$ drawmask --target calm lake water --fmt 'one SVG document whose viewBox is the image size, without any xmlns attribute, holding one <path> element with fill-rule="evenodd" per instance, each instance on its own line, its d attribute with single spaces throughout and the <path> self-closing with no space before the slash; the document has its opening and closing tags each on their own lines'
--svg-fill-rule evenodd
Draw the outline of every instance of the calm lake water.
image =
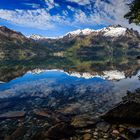
<svg viewBox="0 0 140 140">
<path fill-rule="evenodd" d="M 60 122 L 64 122 L 64 135 L 69 132 L 72 132 L 71 127 L 65 130 L 66 126 L 71 124 L 82 128 L 95 124 L 95 120 L 113 107 L 122 100 L 122 97 L 126 96 L 127 91 L 135 91 L 135 89 L 140 88 L 140 82 L 139 78 L 140 72 L 140 61 L 125 55 L 118 58 L 110 56 L 106 58 L 93 60 L 92 59 L 70 58 L 57 57 L 45 58 L 39 58 L 23 60 L 12 60 L 8 59 L 0 60 L 0 130 L 0 139 L 4 139 L 8 136 L 19 136 L 20 140 L 32 140 L 39 135 L 38 134 L 42 135 L 49 133 L 49 129 L 51 129 L 51 136 L 61 137 L 55 131 L 60 130 L 56 126 L 62 127 Z M 104 126 L 101 126 L 102 129 L 106 128 L 106 124 L 104 121 Z M 53 130 L 54 126 L 58 129 Z M 77 127 L 73 128 L 77 130 Z"/>
<path fill-rule="evenodd" d="M 93 74 L 86 72 L 66 72 L 63 70 L 59 70 L 55 69 L 49 70 L 33 69 L 35 70 L 28 71 L 21 76 L 9 81 L 0 84 L 0 99 L 11 98 L 11 99 L 15 97 L 18 98 L 24 98 L 28 97 L 37 98 L 43 98 L 47 100 L 47 101 L 44 105 L 51 108 L 59 110 L 63 109 L 64 112 L 68 112 L 70 111 L 80 113 L 95 113 L 99 114 L 103 113 L 112 107 L 116 104 L 121 101 L 122 97 L 125 96 L 127 91 L 133 91 L 138 88 L 140 88 L 140 82 L 138 76 L 140 75 L 140 71 L 133 75 L 126 77 L 124 71 L 121 72 L 117 70 L 104 71 L 101 75 Z M 19 107 L 22 109 L 22 106 Z"/>
</svg>

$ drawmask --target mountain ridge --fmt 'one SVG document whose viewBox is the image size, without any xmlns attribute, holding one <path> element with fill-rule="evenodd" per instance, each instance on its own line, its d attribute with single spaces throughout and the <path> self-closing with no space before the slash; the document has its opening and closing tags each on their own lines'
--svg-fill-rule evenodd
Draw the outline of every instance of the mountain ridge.
<svg viewBox="0 0 140 140">
<path fill-rule="evenodd" d="M 101 34 L 104 36 L 109 37 L 115 37 L 124 36 L 128 29 L 129 30 L 135 31 L 133 29 L 129 29 L 125 27 L 123 27 L 120 25 L 114 25 L 106 27 L 96 30 L 88 28 L 83 29 L 79 29 L 72 31 L 69 32 L 61 36 L 55 37 L 49 37 L 36 34 L 34 34 L 30 36 L 27 37 L 34 40 L 39 40 L 52 39 L 56 39 L 69 38 L 78 36 L 82 35 L 81 36 L 83 35 L 84 36 L 92 34 L 92 33 Z M 140 34 L 136 31 L 134 32 L 137 32 L 137 34 Z"/>
<path fill-rule="evenodd" d="M 140 36 L 137 31 L 123 27 L 119 26 L 109 26 L 111 27 L 104 28 L 96 31 L 91 29 L 78 30 L 73 32 L 68 32 L 65 36 L 51 39 L 52 38 L 44 38 L 39 36 L 37 40 L 30 38 L 25 37 L 22 33 L 14 31 L 5 27 L 0 27 L 0 58 L 4 58 L 5 56 L 10 55 L 11 58 L 15 58 L 15 56 L 17 56 L 23 59 L 24 58 L 32 56 L 47 57 L 48 55 L 61 56 L 71 56 L 71 55 L 83 57 L 90 57 L 93 59 L 100 57 L 102 58 L 104 54 L 105 55 L 113 55 L 128 54 L 135 55 L 135 58 L 136 57 L 140 56 Z"/>
<path fill-rule="evenodd" d="M 88 28 L 83 29 L 79 29 L 72 31 L 68 32 L 65 34 L 61 36 L 55 37 L 51 37 L 43 36 L 38 34 L 34 34 L 27 36 L 24 35 L 20 32 L 18 32 L 14 30 L 10 29 L 5 26 L 0 26 L 0 35 L 3 35 L 7 37 L 11 37 L 16 39 L 16 37 L 20 36 L 21 40 L 26 38 L 27 39 L 38 40 L 57 39 L 68 38 L 80 36 L 85 36 L 89 35 L 94 34 L 100 35 L 108 37 L 116 37 L 123 36 L 128 32 L 126 31 L 130 31 L 130 30 L 134 32 L 138 35 L 139 35 L 138 31 L 132 30 L 134 29 L 129 29 L 125 27 L 123 27 L 120 25 L 114 25 L 106 27 L 96 30 Z"/>
</svg>

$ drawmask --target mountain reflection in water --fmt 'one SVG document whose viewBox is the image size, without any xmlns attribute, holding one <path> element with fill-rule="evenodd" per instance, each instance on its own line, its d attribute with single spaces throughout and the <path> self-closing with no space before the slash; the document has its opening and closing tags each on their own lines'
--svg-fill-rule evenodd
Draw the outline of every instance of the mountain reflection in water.
<svg viewBox="0 0 140 140">
<path fill-rule="evenodd" d="M 41 70 L 37 69 L 37 70 L 30 71 L 25 74 L 22 76 L 12 80 L 6 83 L 0 84 L 0 98 L 9 98 L 16 97 L 20 98 L 31 97 L 36 97 L 45 98 L 48 102 L 44 105 L 46 106 L 55 109 L 63 109 L 63 111 L 67 112 L 68 108 L 73 108 L 72 112 L 85 113 L 102 113 L 106 111 L 112 107 L 117 103 L 120 102 L 122 97 L 126 95 L 126 91 L 129 90 L 135 90 L 135 89 L 140 87 L 138 76 L 140 73 L 130 78 L 126 78 L 119 80 L 110 80 L 106 79 L 109 77 L 97 75 L 89 77 L 85 77 L 81 74 L 83 76 L 79 77 L 80 73 L 76 75 L 77 74 L 70 74 L 61 70 Z M 89 76 L 88 72 L 87 74 L 87 75 Z M 120 78 L 122 78 L 121 75 Z"/>
</svg>

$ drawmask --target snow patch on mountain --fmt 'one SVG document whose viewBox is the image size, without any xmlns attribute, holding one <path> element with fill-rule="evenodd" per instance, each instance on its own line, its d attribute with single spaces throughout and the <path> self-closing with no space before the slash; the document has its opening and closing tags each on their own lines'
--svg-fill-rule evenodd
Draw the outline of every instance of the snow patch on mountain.
<svg viewBox="0 0 140 140">
<path fill-rule="evenodd" d="M 32 36 L 27 36 L 27 37 L 32 39 L 35 40 L 40 40 L 45 38 L 46 40 L 47 38 L 48 37 L 44 37 L 40 35 L 34 34 L 30 35 Z"/>
<path fill-rule="evenodd" d="M 70 32 L 68 32 L 65 36 L 69 35 L 70 36 L 83 35 L 88 35 L 97 30 L 93 30 L 91 29 L 87 28 L 82 30 L 80 29 Z"/>
<path fill-rule="evenodd" d="M 126 33 L 127 28 L 126 28 L 119 26 L 109 26 L 111 27 L 106 27 L 102 29 L 96 30 L 91 29 L 87 28 L 82 30 L 80 29 L 73 31 L 69 32 L 63 36 L 53 37 L 44 37 L 40 35 L 33 34 L 33 35 L 27 37 L 35 40 L 50 39 L 60 39 L 64 37 L 73 37 L 81 35 L 89 35 L 93 33 L 97 33 L 98 35 L 98 33 L 104 36 L 109 37 L 115 37 L 124 36 Z"/>
<path fill-rule="evenodd" d="M 100 31 L 103 32 L 104 32 L 104 36 L 108 36 L 115 37 L 124 36 L 126 32 L 127 28 L 121 27 L 115 27 L 117 28 L 113 27 L 108 27 L 110 28 L 106 28 Z"/>
<path fill-rule="evenodd" d="M 26 37 L 34 40 L 38 40 L 49 39 L 56 39 L 63 38 L 63 36 L 53 37 L 45 37 L 40 35 L 34 34 L 30 36 L 28 36 Z"/>
</svg>

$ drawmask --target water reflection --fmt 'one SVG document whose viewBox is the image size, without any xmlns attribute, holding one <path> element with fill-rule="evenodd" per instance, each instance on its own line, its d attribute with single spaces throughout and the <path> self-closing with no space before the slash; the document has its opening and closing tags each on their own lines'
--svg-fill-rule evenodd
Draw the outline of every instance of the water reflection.
<svg viewBox="0 0 140 140">
<path fill-rule="evenodd" d="M 33 71 L 35 69 L 41 69 L 45 70 L 45 69 L 49 70 L 54 69 L 60 69 L 66 72 L 70 73 L 75 74 L 79 73 L 81 77 L 81 73 L 84 74 L 89 73 L 87 74 L 91 74 L 87 76 L 103 75 L 107 73 L 109 77 L 111 73 L 111 78 L 112 76 L 111 72 L 112 73 L 116 75 L 121 75 L 122 79 L 125 77 L 129 77 L 136 74 L 140 68 L 139 60 L 134 57 L 125 55 L 115 56 L 104 56 L 101 58 L 96 56 L 96 59 L 92 59 L 88 55 L 84 56 L 74 56 L 68 57 L 70 56 L 64 57 L 50 56 L 46 58 L 42 57 L 37 57 L 30 59 L 16 60 L 8 59 L 4 59 L 0 60 L 0 81 L 7 82 L 18 77 L 23 75 L 27 72 L 29 71 Z"/>
<path fill-rule="evenodd" d="M 46 58 L 36 58 L 20 60 L 13 60 L 5 59 L 1 60 L 0 67 L 0 99 L 11 98 L 43 98 L 47 101 L 43 105 L 52 108 L 56 110 L 62 110 L 65 112 L 70 111 L 80 113 L 86 112 L 91 113 L 100 113 L 104 112 L 120 101 L 123 96 L 125 95 L 127 90 L 133 90 L 140 87 L 140 83 L 138 79 L 139 72 L 138 71 L 140 68 L 139 61 L 131 56 L 122 55 L 120 56 L 105 56 L 101 59 L 102 58 L 91 59 L 87 56 L 81 57 L 77 56 L 69 57 L 58 57 L 54 56 Z M 41 106 L 37 101 L 36 106 Z M 20 106 L 20 110 L 24 108 L 23 106 Z"/>
<path fill-rule="evenodd" d="M 127 90 L 134 90 L 140 87 L 140 82 L 138 78 L 140 74 L 140 64 L 138 60 L 134 58 L 126 56 L 122 56 L 118 57 L 107 56 L 103 59 L 96 58 L 96 59 L 85 58 L 89 56 L 84 56 L 84 58 L 67 57 L 60 57 L 36 58 L 20 60 L 14 60 L 6 59 L 0 60 L 0 119 L 4 119 L 4 121 L 0 121 L 0 136 L 5 138 L 8 135 L 20 129 L 20 126 L 26 126 L 26 132 L 23 139 L 30 140 L 31 136 L 35 136 L 40 131 L 42 135 L 43 129 L 45 135 L 45 130 L 52 127 L 62 121 L 68 123 L 76 125 L 78 121 L 78 127 L 82 125 L 84 120 L 84 126 L 94 124 L 94 120 L 114 106 L 116 104 L 121 101 L 126 94 Z M 82 121 L 83 122 L 79 122 L 81 117 Z M 77 119 L 76 123 L 74 120 Z M 20 131 L 23 133 L 23 130 Z"/>
<path fill-rule="evenodd" d="M 112 73 L 112 71 L 106 72 L 107 75 L 91 75 L 88 73 L 84 74 L 80 73 L 69 73 L 62 70 L 41 70 L 37 69 L 32 71 L 28 71 L 27 73 L 22 76 L 10 81 L 6 83 L 0 84 L 0 98 L 10 98 L 14 97 L 23 98 L 27 97 L 44 98 L 48 101 L 45 105 L 46 106 L 54 109 L 61 110 L 66 113 L 71 113 L 68 111 L 80 113 L 102 113 L 106 111 L 121 100 L 122 97 L 125 96 L 127 90 L 133 90 L 140 87 L 140 83 L 138 79 L 140 72 L 130 78 L 124 78 L 117 73 L 122 74 L 121 72 L 116 72 L 117 78 L 120 76 L 120 80 L 112 80 L 108 73 Z"/>
</svg>

